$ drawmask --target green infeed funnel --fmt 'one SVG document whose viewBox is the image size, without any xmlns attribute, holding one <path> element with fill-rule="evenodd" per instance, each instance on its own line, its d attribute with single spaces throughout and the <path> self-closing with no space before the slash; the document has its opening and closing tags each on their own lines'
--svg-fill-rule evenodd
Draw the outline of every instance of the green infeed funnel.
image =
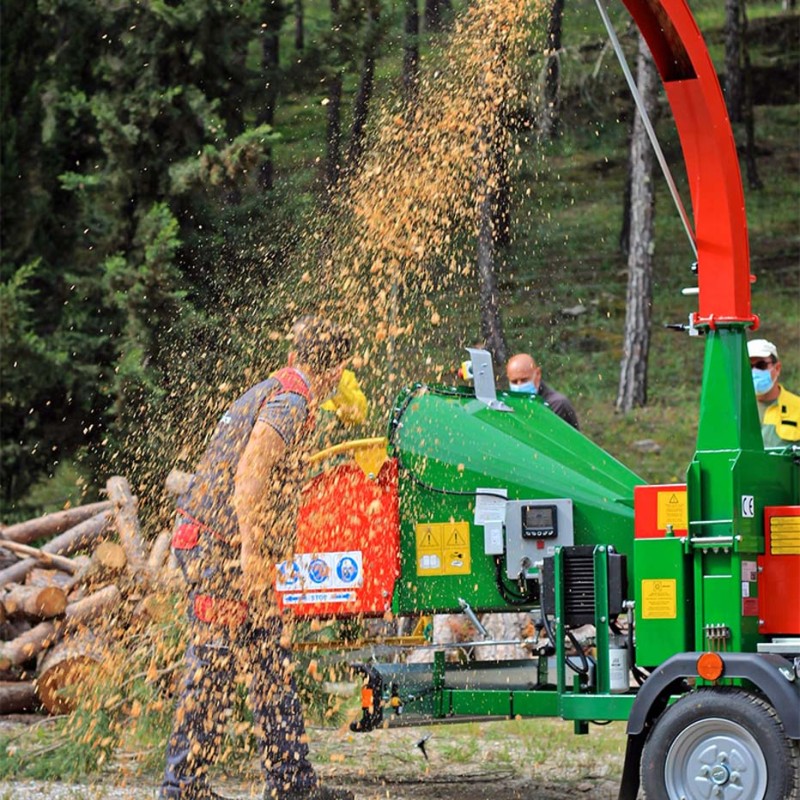
<svg viewBox="0 0 800 800">
<path fill-rule="evenodd" d="M 645 482 L 555 414 L 539 397 L 507 393 L 495 397 L 494 384 L 482 396 L 480 376 L 476 376 L 476 389 L 416 385 L 401 393 L 389 425 L 390 455 L 398 458 L 401 574 L 394 595 L 394 611 L 400 614 L 424 611 L 459 611 L 464 601 L 475 610 L 506 610 L 510 607 L 534 605 L 533 596 L 524 589 L 537 581 L 542 557 L 552 553 L 556 545 L 612 545 L 618 552 L 632 555 L 634 486 Z"/>
</svg>

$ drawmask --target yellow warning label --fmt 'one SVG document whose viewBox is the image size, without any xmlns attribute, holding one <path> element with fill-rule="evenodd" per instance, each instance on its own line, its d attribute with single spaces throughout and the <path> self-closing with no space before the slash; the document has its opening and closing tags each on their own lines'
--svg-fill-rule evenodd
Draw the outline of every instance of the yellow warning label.
<svg viewBox="0 0 800 800">
<path fill-rule="evenodd" d="M 775 516 L 770 519 L 770 551 L 772 555 L 800 555 L 800 517 L 796 516 L 779 517 Z"/>
<path fill-rule="evenodd" d="M 431 523 L 417 524 L 415 530 L 417 575 L 424 576 L 469 574 L 471 569 L 470 527 L 468 522 Z"/>
<path fill-rule="evenodd" d="M 666 490 L 657 493 L 657 530 L 665 530 L 669 524 L 676 531 L 688 531 L 688 507 L 686 491 Z"/>
<path fill-rule="evenodd" d="M 642 584 L 642 619 L 675 619 L 677 615 L 677 591 L 675 579 L 643 579 Z"/>
</svg>

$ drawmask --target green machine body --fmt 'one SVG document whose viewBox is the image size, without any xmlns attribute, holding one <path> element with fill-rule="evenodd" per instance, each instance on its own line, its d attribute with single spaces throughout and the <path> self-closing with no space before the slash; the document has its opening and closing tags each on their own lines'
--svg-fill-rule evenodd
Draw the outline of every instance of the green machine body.
<svg viewBox="0 0 800 800">
<path fill-rule="evenodd" d="M 399 460 L 400 576 L 395 589 L 393 608 L 397 614 L 459 611 L 466 603 L 476 611 L 500 611 L 535 605 L 543 559 L 563 545 L 610 545 L 618 553 L 632 555 L 634 487 L 644 481 L 559 417 L 538 397 L 502 393 L 497 401 L 480 400 L 472 389 L 415 385 L 399 396 L 389 427 L 390 455 Z"/>
</svg>

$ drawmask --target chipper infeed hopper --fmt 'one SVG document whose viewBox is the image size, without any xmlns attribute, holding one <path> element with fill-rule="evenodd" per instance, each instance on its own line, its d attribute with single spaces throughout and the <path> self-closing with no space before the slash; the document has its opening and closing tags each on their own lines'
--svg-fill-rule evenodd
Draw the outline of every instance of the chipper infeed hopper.
<svg viewBox="0 0 800 800">
<path fill-rule="evenodd" d="M 473 390 L 417 386 L 408 390 L 400 399 L 391 422 L 390 450 L 399 464 L 400 548 L 402 579 L 397 583 L 393 608 L 399 614 L 415 614 L 421 609 L 442 612 L 460 611 L 466 602 L 475 612 L 535 606 L 539 603 L 545 557 L 552 558 L 558 547 L 582 547 L 590 560 L 593 546 L 602 545 L 619 554 L 630 554 L 633 541 L 633 488 L 643 481 L 551 411 L 539 397 L 505 395 L 491 404 L 477 398 Z M 615 577 L 622 597 L 627 574 L 623 569 Z"/>
</svg>

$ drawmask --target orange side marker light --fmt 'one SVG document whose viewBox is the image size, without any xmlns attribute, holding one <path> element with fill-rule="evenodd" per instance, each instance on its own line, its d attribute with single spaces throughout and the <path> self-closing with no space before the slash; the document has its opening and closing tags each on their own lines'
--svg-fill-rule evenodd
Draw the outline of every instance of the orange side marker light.
<svg viewBox="0 0 800 800">
<path fill-rule="evenodd" d="M 698 657 L 696 664 L 698 675 L 706 680 L 715 681 L 720 678 L 724 670 L 724 664 L 720 655 L 715 652 L 706 652 Z"/>
</svg>

